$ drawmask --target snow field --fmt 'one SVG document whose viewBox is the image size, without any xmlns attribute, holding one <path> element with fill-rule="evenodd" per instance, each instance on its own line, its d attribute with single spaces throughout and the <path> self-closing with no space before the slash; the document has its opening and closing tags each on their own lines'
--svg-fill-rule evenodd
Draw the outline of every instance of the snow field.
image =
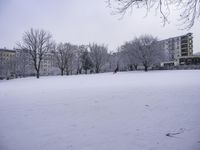
<svg viewBox="0 0 200 150">
<path fill-rule="evenodd" d="M 89 75 L 84 75 L 45 77 L 41 77 L 39 80 L 34 78 L 28 78 L 5 81 L 0 81 L 0 150 L 134 150 L 200 150 L 200 105 L 200 71 L 194 70 L 192 71 L 163 71 L 137 72 L 127 72 L 114 74 L 108 73 Z"/>
</svg>

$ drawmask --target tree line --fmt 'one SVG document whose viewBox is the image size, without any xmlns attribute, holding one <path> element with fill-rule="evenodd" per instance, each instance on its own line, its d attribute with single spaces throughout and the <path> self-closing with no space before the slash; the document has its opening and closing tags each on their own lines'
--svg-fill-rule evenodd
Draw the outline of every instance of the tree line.
<svg viewBox="0 0 200 150">
<path fill-rule="evenodd" d="M 41 73 L 41 67 L 43 63 L 49 59 L 53 62 L 55 67 L 59 69 L 60 75 L 68 75 L 73 74 L 109 72 L 116 70 L 116 71 L 120 70 L 124 71 L 131 70 L 137 70 L 141 65 L 146 72 L 149 68 L 153 66 L 159 66 L 160 62 L 164 60 L 165 55 L 164 51 L 160 45 L 157 38 L 150 35 L 144 35 L 137 37 L 130 41 L 126 42 L 117 49 L 116 52 L 109 52 L 107 46 L 100 44 L 94 43 L 86 45 L 78 45 L 72 44 L 68 42 L 64 43 L 56 43 L 53 39 L 51 33 L 44 30 L 35 29 L 31 29 L 23 34 L 22 41 L 17 44 L 19 53 L 16 55 L 16 59 L 12 61 L 14 65 L 14 71 L 16 75 L 20 75 L 25 76 L 26 72 L 30 70 L 30 69 L 34 70 L 36 77 L 39 78 Z M 49 53 L 51 57 L 47 57 Z M 31 65 L 27 63 L 31 61 Z"/>
</svg>

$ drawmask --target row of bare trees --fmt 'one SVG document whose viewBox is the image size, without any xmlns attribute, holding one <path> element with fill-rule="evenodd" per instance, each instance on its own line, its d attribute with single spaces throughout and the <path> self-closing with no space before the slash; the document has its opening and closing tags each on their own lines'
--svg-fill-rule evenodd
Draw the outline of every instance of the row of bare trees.
<svg viewBox="0 0 200 150">
<path fill-rule="evenodd" d="M 108 61 L 109 54 L 106 46 L 102 45 L 95 44 L 95 43 L 87 45 L 79 45 L 81 46 L 70 44 L 72 43 L 60 43 L 58 44 L 53 41 L 52 36 L 49 32 L 43 30 L 33 29 L 28 30 L 30 31 L 25 32 L 22 38 L 22 41 L 18 43 L 18 46 L 21 51 L 25 51 L 28 52 L 29 56 L 28 58 L 31 58 L 31 61 L 35 70 L 37 78 L 39 78 L 42 63 L 45 61 L 45 57 L 49 54 L 54 56 L 52 60 L 56 67 L 60 69 L 60 74 L 62 75 L 67 74 L 65 75 L 73 74 L 75 71 L 77 74 L 81 74 L 83 70 L 85 73 L 92 72 L 98 73 L 101 72 L 103 67 Z M 21 68 L 24 68 L 23 64 Z M 22 55 L 20 56 L 23 56 L 23 52 Z M 23 60 L 22 57 L 21 60 Z"/>
<path fill-rule="evenodd" d="M 120 49 L 121 57 L 123 61 L 123 63 L 127 65 L 130 71 L 131 70 L 135 69 L 136 70 L 139 65 L 143 65 L 145 70 L 146 71 L 147 71 L 149 67 L 157 65 L 159 66 L 161 61 L 163 61 L 165 57 L 165 55 L 164 51 L 161 46 L 162 45 L 158 42 L 157 38 L 155 38 L 150 35 L 144 35 L 131 41 L 127 42 L 123 45 L 122 45 Z"/>
<path fill-rule="evenodd" d="M 157 65 L 163 60 L 165 54 L 158 41 L 155 37 L 148 35 L 144 35 L 140 37 L 135 38 L 131 41 L 125 43 L 120 47 L 119 47 L 117 52 L 109 53 L 107 47 L 104 45 L 100 45 L 95 43 L 87 45 L 76 45 L 69 43 L 57 43 L 52 40 L 52 36 L 48 31 L 31 29 L 24 33 L 22 40 L 18 45 L 21 52 L 16 61 L 17 66 L 18 70 L 21 69 L 21 73 L 27 71 L 26 67 L 28 64 L 30 69 L 30 62 L 32 63 L 32 67 L 35 71 L 36 77 L 39 78 L 42 63 L 44 62 L 48 54 L 52 56 L 51 60 L 56 68 L 59 70 L 59 74 L 63 75 L 89 73 L 97 73 L 109 71 L 114 71 L 117 67 L 117 70 L 137 70 L 139 66 L 143 66 L 145 71 L 150 67 Z M 27 58 L 26 55 L 30 55 Z"/>
<path fill-rule="evenodd" d="M 107 63 L 108 55 L 109 55 L 107 49 L 108 48 L 103 45 L 99 45 L 94 43 L 93 44 L 77 46 L 78 45 L 73 45 L 69 43 L 61 43 L 55 45 L 55 49 L 52 51 L 56 59 L 56 63 L 59 69 L 60 69 L 61 75 L 63 75 L 65 71 L 67 75 L 72 74 L 74 71 L 75 69 L 76 74 L 81 74 L 82 72 L 83 70 L 87 75 L 88 71 L 98 73 L 100 72 L 103 66 Z"/>
</svg>

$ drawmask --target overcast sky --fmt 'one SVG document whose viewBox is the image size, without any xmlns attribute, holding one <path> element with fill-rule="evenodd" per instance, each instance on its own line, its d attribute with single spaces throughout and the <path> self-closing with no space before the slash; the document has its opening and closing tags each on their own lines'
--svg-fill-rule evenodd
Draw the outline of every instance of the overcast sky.
<svg viewBox="0 0 200 150">
<path fill-rule="evenodd" d="M 180 30 L 177 24 L 177 15 L 172 10 L 170 18 L 171 22 L 164 27 L 162 25 L 161 20 L 159 15 L 155 16 L 155 11 L 153 10 L 146 18 L 144 10 L 135 10 L 130 16 L 130 13 L 125 16 L 121 20 L 119 15 L 111 15 L 112 9 L 108 8 L 104 0 L 0 0 L 0 48 L 7 47 L 9 50 L 16 46 L 16 42 L 20 41 L 24 32 L 31 28 L 43 29 L 51 32 L 55 41 L 58 42 L 70 42 L 74 44 L 86 44 L 94 42 L 107 45 L 110 51 L 115 51 L 117 47 L 125 42 L 143 34 L 151 34 L 159 39 L 163 39 L 180 35 L 185 34 L 188 32 L 192 32 L 194 37 L 194 52 L 200 51 L 200 44 L 198 44 L 200 40 L 200 21 L 197 21 L 195 25 L 191 30 L 187 31 Z"/>
</svg>

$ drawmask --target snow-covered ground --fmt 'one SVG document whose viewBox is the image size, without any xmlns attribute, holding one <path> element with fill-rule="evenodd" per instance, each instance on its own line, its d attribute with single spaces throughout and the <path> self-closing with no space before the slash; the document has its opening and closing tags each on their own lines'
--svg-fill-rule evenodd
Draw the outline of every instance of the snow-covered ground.
<svg viewBox="0 0 200 150">
<path fill-rule="evenodd" d="M 109 73 L 94 75 L 84 75 L 45 77 L 41 77 L 39 80 L 34 78 L 17 79 L 8 81 L 0 81 L 0 150 L 200 150 L 200 71 L 167 71 L 139 72 L 130 72 L 113 74 Z"/>
</svg>

